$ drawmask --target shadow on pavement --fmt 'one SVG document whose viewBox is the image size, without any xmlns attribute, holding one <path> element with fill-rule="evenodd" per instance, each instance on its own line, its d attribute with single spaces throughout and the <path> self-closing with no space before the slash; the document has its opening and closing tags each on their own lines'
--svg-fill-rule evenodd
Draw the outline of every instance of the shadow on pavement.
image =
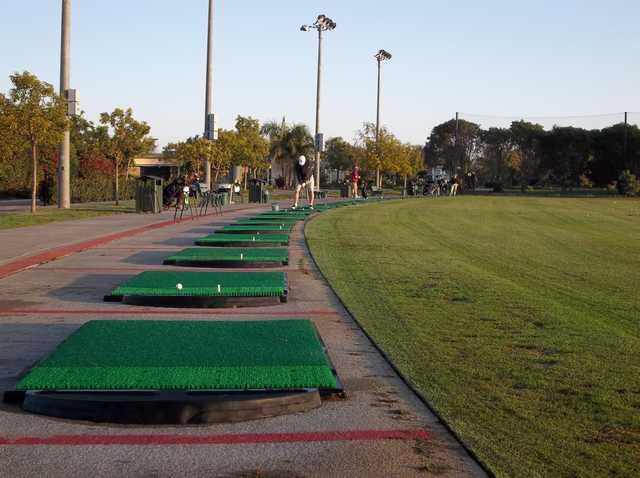
<svg viewBox="0 0 640 478">
<path fill-rule="evenodd" d="M 51 290 L 47 295 L 66 302 L 81 303 L 103 303 L 104 296 L 110 294 L 112 290 L 124 282 L 135 276 L 135 274 L 87 274 L 79 277 L 72 282 L 61 287 Z"/>
</svg>

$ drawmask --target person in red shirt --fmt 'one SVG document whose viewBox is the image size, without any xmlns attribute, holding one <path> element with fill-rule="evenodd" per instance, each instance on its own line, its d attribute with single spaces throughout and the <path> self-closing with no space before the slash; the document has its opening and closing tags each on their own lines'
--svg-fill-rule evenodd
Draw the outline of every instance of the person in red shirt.
<svg viewBox="0 0 640 478">
<path fill-rule="evenodd" d="M 358 184 L 360 180 L 360 176 L 359 167 L 356 165 L 353 170 L 351 174 L 351 179 L 353 195 L 354 198 L 358 198 Z"/>
</svg>

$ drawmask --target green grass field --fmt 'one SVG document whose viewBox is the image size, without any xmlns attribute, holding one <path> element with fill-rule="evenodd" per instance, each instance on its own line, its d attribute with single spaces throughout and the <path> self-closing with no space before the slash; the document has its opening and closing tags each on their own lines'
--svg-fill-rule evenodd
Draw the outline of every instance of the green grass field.
<svg viewBox="0 0 640 478">
<path fill-rule="evenodd" d="M 31 226 L 63 221 L 83 219 L 107 215 L 127 213 L 135 213 L 135 205 L 133 200 L 121 201 L 119 206 L 115 206 L 113 202 L 105 203 L 93 203 L 72 205 L 72 209 L 64 210 L 53 207 L 38 208 L 35 214 L 28 212 L 12 212 L 0 214 L 0 230 Z"/>
<path fill-rule="evenodd" d="M 18 390 L 172 390 L 337 388 L 336 379 L 311 321 L 300 320 L 229 322 L 183 321 L 132 321 L 90 321 L 69 337 L 48 357 L 31 370 L 17 385 Z"/>
<path fill-rule="evenodd" d="M 349 309 L 393 361 L 465 441 L 499 477 L 567 477 L 640 476 L 640 200 L 462 196 L 454 199 L 419 199 L 341 209 L 318 216 L 306 227 L 307 238 L 319 265 Z"/>
</svg>

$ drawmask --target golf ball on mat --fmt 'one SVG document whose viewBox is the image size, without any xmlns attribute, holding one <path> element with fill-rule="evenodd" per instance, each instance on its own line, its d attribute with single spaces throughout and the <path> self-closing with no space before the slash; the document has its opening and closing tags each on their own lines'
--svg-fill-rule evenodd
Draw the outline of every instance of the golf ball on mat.
<svg viewBox="0 0 640 478">
<path fill-rule="evenodd" d="M 180 283 L 176 284 L 176 286 L 177 290 L 181 290 L 183 289 L 183 285 Z"/>
</svg>

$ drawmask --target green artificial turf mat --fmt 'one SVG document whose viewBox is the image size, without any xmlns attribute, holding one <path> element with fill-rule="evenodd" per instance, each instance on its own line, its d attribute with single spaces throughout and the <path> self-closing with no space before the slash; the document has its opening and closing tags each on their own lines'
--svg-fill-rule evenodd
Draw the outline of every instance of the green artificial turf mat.
<svg viewBox="0 0 640 478">
<path fill-rule="evenodd" d="M 286 274 L 282 272 L 202 272 L 180 271 L 146 271 L 127 281 L 112 291 L 111 295 L 115 297 L 131 296 L 154 297 L 263 297 L 280 296 L 286 293 Z M 182 285 L 182 289 L 177 288 L 178 283 Z"/>
<path fill-rule="evenodd" d="M 295 216 L 306 216 L 310 214 L 310 211 L 306 211 L 299 209 L 294 210 L 290 209 L 283 209 L 285 210 L 273 211 L 266 211 L 258 214 L 259 216 L 266 215 L 274 215 Z"/>
<path fill-rule="evenodd" d="M 294 218 L 278 218 L 267 217 L 263 218 L 259 218 L 241 219 L 233 223 L 233 225 L 252 225 L 250 226 L 259 225 L 286 225 L 292 227 L 296 225 L 299 220 Z"/>
<path fill-rule="evenodd" d="M 293 224 L 298 222 L 303 221 L 308 217 L 306 216 L 294 216 L 272 215 L 263 215 L 243 220 L 254 221 L 276 220 L 279 221 L 289 221 Z"/>
<path fill-rule="evenodd" d="M 239 232 L 239 233 L 251 231 L 272 232 L 277 232 L 282 231 L 283 233 L 287 233 L 291 231 L 291 226 L 281 225 L 263 225 L 257 224 L 253 226 L 249 225 L 227 225 L 217 231 L 227 232 L 225 231 L 233 232 Z"/>
<path fill-rule="evenodd" d="M 234 243 L 247 243 L 270 244 L 276 244 L 289 245 L 289 236 L 286 234 L 270 234 L 266 235 L 248 234 L 212 234 L 196 241 L 196 244 L 202 246 L 211 246 Z"/>
<path fill-rule="evenodd" d="M 188 248 L 165 259 L 165 263 L 174 263 L 197 262 L 202 263 L 227 261 L 238 262 L 242 261 L 247 262 L 273 262 L 288 263 L 288 250 L 285 248 Z"/>
<path fill-rule="evenodd" d="M 231 390 L 314 388 L 334 389 L 338 386 L 329 362 L 312 323 L 306 320 L 253 321 L 243 322 L 168 321 L 90 321 L 70 336 L 50 355 L 30 371 L 17 385 L 18 390 Z"/>
<path fill-rule="evenodd" d="M 264 213 L 261 215 L 281 215 L 299 217 L 305 217 L 313 213 L 312 212 L 312 211 L 300 209 L 301 208 L 298 208 L 294 210 L 292 209 L 288 209 L 280 211 L 274 212 L 273 211 Z"/>
</svg>

